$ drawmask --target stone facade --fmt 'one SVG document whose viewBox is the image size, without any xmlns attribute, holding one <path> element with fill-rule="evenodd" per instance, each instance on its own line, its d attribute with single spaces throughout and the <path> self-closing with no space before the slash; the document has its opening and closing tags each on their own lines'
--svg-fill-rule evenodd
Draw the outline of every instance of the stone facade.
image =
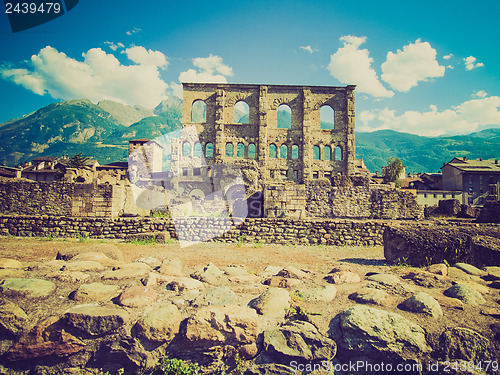
<svg viewBox="0 0 500 375">
<path fill-rule="evenodd" d="M 229 163 L 238 165 L 244 172 L 248 185 L 288 180 L 299 182 L 341 174 L 354 175 L 355 144 L 354 139 L 354 86 L 335 87 L 232 84 L 206 84 L 184 83 L 182 127 L 195 126 L 198 130 L 201 149 L 208 164 Z M 321 109 L 326 106 L 334 111 L 334 129 L 322 129 Z M 278 128 L 278 109 L 285 105 L 291 112 L 291 122 L 288 128 Z M 243 102 L 248 106 L 248 117 L 244 120 L 236 119 L 235 105 Z M 195 111 L 202 101 L 205 105 L 205 112 Z"/>
</svg>

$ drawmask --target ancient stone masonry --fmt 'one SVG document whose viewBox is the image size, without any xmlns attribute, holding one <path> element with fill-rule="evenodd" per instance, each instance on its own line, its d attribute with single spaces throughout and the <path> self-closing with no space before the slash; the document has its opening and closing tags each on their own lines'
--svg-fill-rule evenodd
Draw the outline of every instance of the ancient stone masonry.
<svg viewBox="0 0 500 375">
<path fill-rule="evenodd" d="M 300 182 L 323 177 L 327 178 L 339 174 L 350 175 L 354 174 L 354 86 L 335 87 L 231 84 L 198 84 L 184 83 L 182 127 L 195 126 L 198 130 L 201 149 L 208 163 L 230 163 L 241 166 L 248 185 L 265 184 L 286 180 Z M 333 129 L 328 129 L 321 117 L 322 108 L 326 107 L 334 111 Z M 288 124 L 282 125 L 279 120 L 280 108 L 285 108 L 290 112 L 291 120 Z M 239 117 L 237 106 L 244 102 L 248 109 L 247 117 Z"/>
</svg>

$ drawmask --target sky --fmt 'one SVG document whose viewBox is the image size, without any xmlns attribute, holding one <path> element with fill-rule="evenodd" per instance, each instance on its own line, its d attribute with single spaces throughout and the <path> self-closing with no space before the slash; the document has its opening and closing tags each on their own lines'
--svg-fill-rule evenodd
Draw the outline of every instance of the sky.
<svg viewBox="0 0 500 375">
<path fill-rule="evenodd" d="M 0 4 L 0 122 L 21 117 L 51 103 L 63 100 L 87 98 L 96 103 L 105 99 L 152 108 L 168 95 L 182 96 L 182 82 L 216 82 L 266 84 L 335 86 L 356 85 L 356 131 L 369 131 L 387 129 L 427 136 L 464 134 L 500 126 L 500 57 L 498 20 L 500 15 L 500 1 L 490 1 L 383 1 L 313 1 L 208 1 L 130 0 L 81 0 L 74 8 L 62 16 L 39 26 L 15 33 L 11 31 L 4 6 Z"/>
</svg>

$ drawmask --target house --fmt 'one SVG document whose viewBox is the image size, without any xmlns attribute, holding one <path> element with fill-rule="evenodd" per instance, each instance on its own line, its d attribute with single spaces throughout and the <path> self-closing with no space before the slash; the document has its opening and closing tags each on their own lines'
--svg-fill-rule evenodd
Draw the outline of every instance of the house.
<svg viewBox="0 0 500 375">
<path fill-rule="evenodd" d="M 481 206 L 487 201 L 496 201 L 500 200 L 500 166 L 498 159 L 482 160 L 484 159 L 469 160 L 465 157 L 455 158 L 441 167 L 443 178 L 442 177 L 443 190 L 462 191 L 462 203 L 474 206 Z"/>
</svg>

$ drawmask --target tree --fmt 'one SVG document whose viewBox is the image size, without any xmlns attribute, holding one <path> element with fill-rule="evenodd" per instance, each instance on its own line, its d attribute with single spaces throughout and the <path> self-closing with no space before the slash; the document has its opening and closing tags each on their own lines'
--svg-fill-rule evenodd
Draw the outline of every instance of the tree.
<svg viewBox="0 0 500 375">
<path fill-rule="evenodd" d="M 394 182 L 398 188 L 400 186 L 400 182 L 399 177 L 403 170 L 403 166 L 401 161 L 399 158 L 389 157 L 387 166 L 383 167 L 383 177 L 384 183 L 389 183 Z"/>
<path fill-rule="evenodd" d="M 89 164 L 90 157 L 86 156 L 82 156 L 82 152 L 71 157 L 69 162 L 68 167 L 73 168 L 78 168 L 86 166 L 90 165 Z"/>
</svg>

